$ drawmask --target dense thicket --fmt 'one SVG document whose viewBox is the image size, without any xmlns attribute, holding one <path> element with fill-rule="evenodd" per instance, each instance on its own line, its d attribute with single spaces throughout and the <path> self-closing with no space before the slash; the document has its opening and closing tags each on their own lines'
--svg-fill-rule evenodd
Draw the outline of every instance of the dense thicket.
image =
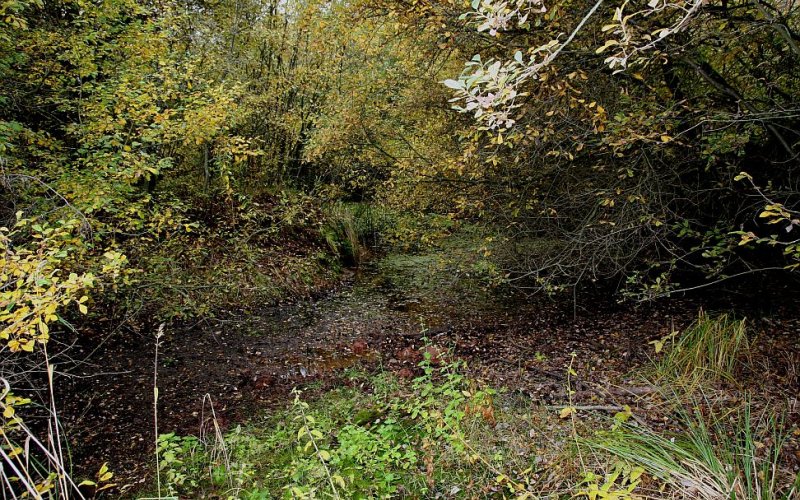
<svg viewBox="0 0 800 500">
<path fill-rule="evenodd" d="M 123 0 L 4 1 L 0 29 L 0 152 L 2 160 L 3 321 L 13 350 L 31 349 L 60 315 L 84 311 L 90 294 L 128 310 L 160 303 L 159 316 L 200 314 L 219 301 L 229 306 L 266 287 L 260 269 L 281 267 L 307 287 L 337 246 L 326 237 L 324 205 L 339 200 L 378 204 L 402 211 L 432 212 L 486 223 L 503 243 L 494 254 L 497 276 L 515 285 L 556 290 L 594 280 L 650 296 L 772 269 L 789 274 L 797 267 L 800 48 L 795 3 L 763 2 L 610 4 L 575 1 L 557 3 L 476 1 L 471 4 L 369 0 L 353 2 L 254 1 L 146 3 Z M 235 282 L 238 295 L 225 293 Z"/>
<path fill-rule="evenodd" d="M 665 3 L 656 0 L 646 3 L 605 5 L 601 2 L 565 2 L 549 5 L 510 2 L 503 11 L 491 2 L 476 3 L 472 18 L 487 35 L 482 58 L 472 59 L 459 79 L 448 81 L 462 110 L 474 114 L 482 133 L 473 143 L 476 174 L 486 186 L 482 199 L 491 200 L 491 217 L 503 221 L 516 248 L 508 257 L 510 271 L 536 287 L 570 286 L 585 280 L 610 280 L 619 289 L 634 285 L 651 296 L 688 286 L 704 286 L 746 274 L 797 266 L 798 157 L 800 142 L 797 4 L 790 2 Z"/>
<path fill-rule="evenodd" d="M 416 47 L 429 45 L 425 31 L 399 32 L 391 18 L 366 16 L 359 6 L 313 2 L 146 3 L 121 1 L 4 2 L 0 72 L 0 151 L 2 155 L 3 309 L 8 338 L 22 338 L 13 348 L 34 348 L 26 339 L 38 337 L 56 317 L 78 308 L 63 308 L 74 301 L 86 302 L 89 289 L 97 290 L 95 297 L 122 309 L 158 307 L 160 317 L 199 314 L 220 302 L 236 306 L 250 290 L 284 294 L 287 281 L 298 281 L 293 288 L 305 289 L 328 264 L 320 226 L 325 220 L 322 204 L 340 199 L 359 200 L 370 196 L 397 171 L 414 169 L 414 158 L 452 156 L 457 146 L 449 140 L 445 89 L 433 86 L 446 59 Z M 258 277 L 279 268 L 278 286 Z"/>
</svg>

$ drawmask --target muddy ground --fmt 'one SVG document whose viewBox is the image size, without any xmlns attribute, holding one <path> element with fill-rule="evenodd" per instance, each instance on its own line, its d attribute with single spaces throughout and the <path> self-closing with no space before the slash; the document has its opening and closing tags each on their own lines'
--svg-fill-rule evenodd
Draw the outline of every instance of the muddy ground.
<svg viewBox="0 0 800 500">
<path fill-rule="evenodd" d="M 204 319 L 192 324 L 166 326 L 159 350 L 158 370 L 159 402 L 159 433 L 197 434 L 211 402 L 222 426 L 230 427 L 259 413 L 290 404 L 292 387 L 311 388 L 312 395 L 345 382 L 344 369 L 392 370 L 402 377 L 413 377 L 422 347 L 433 344 L 432 354 L 447 350 L 468 361 L 471 373 L 489 383 L 528 395 L 537 403 L 556 404 L 565 402 L 565 367 L 576 352 L 577 404 L 635 404 L 641 382 L 628 375 L 647 363 L 654 350 L 650 342 L 686 325 L 698 314 L 698 299 L 665 301 L 636 307 L 582 299 L 577 303 L 508 296 L 480 290 L 453 270 L 412 259 L 378 262 L 358 272 L 338 290 L 316 301 Z M 82 338 L 70 353 L 85 362 L 59 381 L 62 420 L 68 433 L 78 477 L 88 477 L 107 460 L 124 491 L 132 492 L 151 482 L 154 431 L 153 426 L 154 332 L 120 328 L 104 338 Z M 758 354 L 746 373 L 767 399 L 773 386 L 777 398 L 800 393 L 800 320 L 791 303 L 757 315 L 750 328 Z M 790 403 L 790 419 L 798 420 L 797 402 Z M 705 306 L 724 310 L 725 300 Z"/>
</svg>

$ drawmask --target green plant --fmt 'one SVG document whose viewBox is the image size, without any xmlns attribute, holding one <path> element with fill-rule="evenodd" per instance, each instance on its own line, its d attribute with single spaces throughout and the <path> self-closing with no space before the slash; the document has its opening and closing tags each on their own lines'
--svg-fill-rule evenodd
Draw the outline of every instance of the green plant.
<svg viewBox="0 0 800 500">
<path fill-rule="evenodd" d="M 369 393 L 350 388 L 336 390 L 316 401 L 305 401 L 298 391 L 290 411 L 270 417 L 268 422 L 245 429 L 238 427 L 219 438 L 184 438 L 171 434 L 161 435 L 158 448 L 162 476 L 170 494 L 219 495 L 235 498 L 380 498 L 400 496 L 427 496 L 446 487 L 446 491 L 478 491 L 487 484 L 499 491 L 522 492 L 526 487 L 516 479 L 519 473 L 505 472 L 506 453 L 481 441 L 494 434 L 496 391 L 482 386 L 465 375 L 466 366 L 460 361 L 447 361 L 445 355 L 430 348 L 420 366 L 423 374 L 409 382 L 401 381 L 389 373 L 367 375 L 355 372 L 349 374 L 354 380 L 371 387 Z M 529 466 L 523 459 L 520 471 Z"/>
<path fill-rule="evenodd" d="M 325 211 L 325 221 L 320 228 L 320 233 L 333 253 L 347 263 L 358 266 L 365 258 L 365 248 L 377 247 L 382 243 L 384 236 L 393 225 L 394 218 L 390 212 L 380 206 L 361 203 L 351 203 L 337 202 L 328 206 Z"/>
<path fill-rule="evenodd" d="M 454 452 L 467 458 L 468 447 L 462 423 L 467 416 L 478 414 L 490 405 L 494 391 L 487 389 L 470 392 L 467 378 L 463 375 L 461 363 L 455 361 L 436 368 L 431 361 L 431 354 L 426 352 L 426 358 L 422 363 L 423 375 L 413 380 L 410 394 L 403 397 L 394 396 L 370 411 L 357 413 L 353 420 L 337 428 L 327 419 L 317 419 L 308 413 L 308 404 L 296 398 L 295 408 L 298 413 L 294 418 L 301 424 L 298 429 L 296 453 L 290 468 L 292 482 L 285 487 L 295 496 L 323 494 L 338 495 L 337 490 L 379 497 L 398 494 L 398 489 L 402 484 L 406 490 L 411 487 L 423 494 L 428 488 L 426 479 L 421 482 L 412 478 L 416 469 L 432 462 L 437 442 L 445 443 Z"/>
<path fill-rule="evenodd" d="M 175 496 L 186 488 L 195 488 L 199 485 L 197 479 L 205 459 L 205 454 L 200 442 L 195 436 L 178 436 L 173 432 L 159 435 L 157 442 L 156 452 L 159 457 L 159 474 L 163 475 L 164 484 L 168 495 Z"/>
<path fill-rule="evenodd" d="M 88 486 L 93 488 L 94 497 L 99 493 L 112 488 L 117 484 L 110 481 L 113 479 L 114 473 L 108 469 L 108 463 L 104 463 L 95 475 L 94 480 L 85 480 L 80 483 L 78 487 Z"/>
<path fill-rule="evenodd" d="M 348 206 L 342 203 L 337 203 L 331 207 L 328 211 L 326 223 L 321 227 L 320 232 L 333 253 L 349 263 L 355 265 L 360 264 L 363 256 L 363 252 L 361 240 L 358 230 L 355 216 L 353 210 Z"/>
<path fill-rule="evenodd" d="M 580 496 L 584 496 L 591 500 L 623 500 L 636 498 L 633 493 L 639 485 L 644 469 L 640 467 L 633 467 L 626 463 L 618 461 L 613 466 L 611 471 L 601 476 L 593 472 L 587 471 L 581 483 L 581 488 L 576 495 Z"/>
</svg>

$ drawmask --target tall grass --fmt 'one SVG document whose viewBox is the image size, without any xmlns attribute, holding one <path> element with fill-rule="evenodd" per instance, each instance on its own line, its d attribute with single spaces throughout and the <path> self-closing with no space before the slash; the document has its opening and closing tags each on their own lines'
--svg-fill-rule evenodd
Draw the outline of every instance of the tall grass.
<svg viewBox="0 0 800 500">
<path fill-rule="evenodd" d="M 701 311 L 697 320 L 681 334 L 674 337 L 674 342 L 661 360 L 656 362 L 656 372 L 659 383 L 678 384 L 685 388 L 695 388 L 706 383 L 711 383 L 721 380 L 734 381 L 740 359 L 749 357 L 749 345 L 744 320 L 735 320 L 724 314 L 713 318 Z"/>
<path fill-rule="evenodd" d="M 640 419 L 636 425 L 621 425 L 583 441 L 592 450 L 606 452 L 628 463 L 642 467 L 669 487 L 674 497 L 716 500 L 772 500 L 796 498 L 799 478 L 780 466 L 784 464 L 783 445 L 788 435 L 782 420 L 768 406 L 756 416 L 749 395 L 745 393 L 737 405 L 724 407 L 712 404 L 707 396 L 711 384 L 721 381 L 735 382 L 742 362 L 750 358 L 750 348 L 744 320 L 735 320 L 726 315 L 712 317 L 701 311 L 698 318 L 681 334 L 672 334 L 673 343 L 654 364 L 658 394 L 664 403 L 662 409 L 670 415 L 669 431 L 656 431 Z"/>
<path fill-rule="evenodd" d="M 320 231 L 322 235 L 332 252 L 346 262 L 356 266 L 360 265 L 366 254 L 366 248 L 378 246 L 384 233 L 391 224 L 392 217 L 388 212 L 380 207 L 361 203 L 345 203 L 339 202 L 328 207 L 326 211 L 326 221 Z"/>
<path fill-rule="evenodd" d="M 659 433 L 645 426 L 626 426 L 584 441 L 589 448 L 607 452 L 629 463 L 641 466 L 649 473 L 668 485 L 677 497 L 716 500 L 776 500 L 797 498 L 797 480 L 787 471 L 781 471 L 783 444 L 787 435 L 781 428 L 779 417 L 765 413 L 753 416 L 751 403 L 747 400 L 739 409 L 726 415 L 710 411 L 705 415 L 698 410 L 693 412 L 679 411 L 676 417 L 677 425 L 672 433 Z"/>
<path fill-rule="evenodd" d="M 61 433 L 61 423 L 53 399 L 53 367 L 48 362 L 47 371 L 51 403 L 48 409 L 48 417 L 46 431 L 39 433 L 27 426 L 16 410 L 20 407 L 29 404 L 29 400 L 15 396 L 9 383 L 5 378 L 0 378 L 0 421 L 0 455 L 2 462 L 0 469 L 0 481 L 3 491 L 3 498 L 77 498 L 81 499 L 85 498 L 79 487 L 71 478 L 69 462 L 64 452 Z M 100 485 L 88 481 L 84 483 L 98 490 Z"/>
</svg>

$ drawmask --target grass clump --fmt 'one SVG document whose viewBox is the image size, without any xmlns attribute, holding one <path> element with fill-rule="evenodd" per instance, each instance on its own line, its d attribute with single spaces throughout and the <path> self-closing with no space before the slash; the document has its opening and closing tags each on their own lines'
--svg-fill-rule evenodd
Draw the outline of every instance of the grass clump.
<svg viewBox="0 0 800 500">
<path fill-rule="evenodd" d="M 756 405 L 748 392 L 734 389 L 743 360 L 751 356 L 744 320 L 733 320 L 727 315 L 711 317 L 701 311 L 697 320 L 680 335 L 673 334 L 655 343 L 659 352 L 668 340 L 674 342 L 653 365 L 656 376 L 654 398 L 661 401 L 653 408 L 662 412 L 663 428 L 656 429 L 647 423 L 650 419 L 629 420 L 630 412 L 618 414 L 610 430 L 598 432 L 581 441 L 589 450 L 606 454 L 629 466 L 640 467 L 661 485 L 648 493 L 655 498 L 699 498 L 711 500 L 773 500 L 797 498 L 800 476 L 788 470 L 788 452 L 784 446 L 790 434 L 773 405 L 761 401 Z M 721 381 L 734 382 L 724 390 L 713 385 Z M 756 414 L 754 407 L 764 408 Z"/>
<path fill-rule="evenodd" d="M 338 202 L 327 207 L 325 211 L 325 220 L 320 229 L 321 234 L 332 253 L 348 265 L 359 266 L 367 256 L 367 249 L 379 246 L 394 223 L 394 215 L 379 206 L 362 203 L 350 203 Z"/>
<path fill-rule="evenodd" d="M 772 500 L 796 498 L 799 477 L 793 477 L 790 471 L 782 470 L 783 446 L 788 434 L 781 430 L 781 419 L 766 413 L 754 416 L 750 401 L 746 401 L 734 410 L 715 410 L 696 402 L 694 411 L 679 410 L 674 419 L 674 426 L 671 432 L 658 432 L 644 425 L 618 425 L 613 430 L 600 433 L 584 442 L 591 450 L 605 452 L 627 463 L 638 465 L 663 484 L 656 497 L 700 498 L 711 500 Z M 671 493 L 663 493 L 663 486 L 669 487 Z"/>
<path fill-rule="evenodd" d="M 673 343 L 664 356 L 655 366 L 658 382 L 664 384 L 677 384 L 686 388 L 695 388 L 703 384 L 712 383 L 722 380 L 734 381 L 739 362 L 744 357 L 748 357 L 750 348 L 745 326 L 745 320 L 735 320 L 724 314 L 714 318 L 701 311 L 697 320 L 693 323 L 681 334 L 674 333 L 666 339 L 659 341 L 662 345 L 670 339 Z"/>
</svg>

